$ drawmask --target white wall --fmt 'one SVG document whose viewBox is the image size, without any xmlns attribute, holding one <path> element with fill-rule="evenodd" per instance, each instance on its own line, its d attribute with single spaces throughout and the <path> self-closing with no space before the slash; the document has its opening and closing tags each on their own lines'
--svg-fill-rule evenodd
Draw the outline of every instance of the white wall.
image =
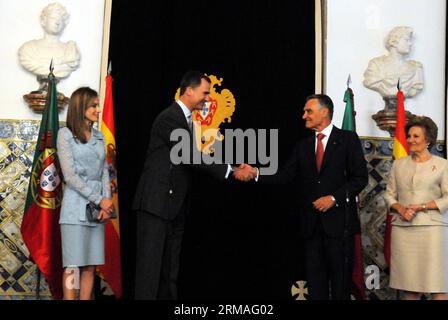
<svg viewBox="0 0 448 320">
<path fill-rule="evenodd" d="M 351 73 L 352 83 L 351 87 L 354 91 L 357 127 L 358 134 L 362 136 L 381 137 L 388 137 L 388 133 L 379 129 L 371 117 L 375 113 L 384 108 L 384 102 L 378 93 L 364 87 L 362 83 L 363 75 L 370 59 L 388 53 L 383 43 L 389 31 L 394 27 L 400 25 L 411 26 L 414 30 L 413 44 L 409 58 L 421 62 L 424 69 L 424 89 L 420 94 L 405 101 L 405 108 L 414 114 L 430 116 L 439 127 L 439 139 L 445 139 L 444 125 L 445 121 L 445 37 L 446 15 L 446 0 L 327 0 L 328 7 L 327 48 L 326 67 L 326 93 L 332 97 L 335 104 L 334 123 L 339 126 L 342 124 L 344 109 L 343 97 L 346 86 L 347 76 Z"/>
<path fill-rule="evenodd" d="M 17 52 L 20 46 L 28 40 L 43 38 L 43 30 L 40 24 L 40 13 L 47 4 L 54 2 L 58 2 L 65 6 L 70 15 L 70 19 L 61 37 L 61 41 L 65 42 L 71 40 L 75 41 L 81 53 L 81 60 L 79 68 L 59 83 L 57 89 L 69 97 L 74 90 L 81 86 L 89 86 L 98 91 L 100 87 L 100 77 L 104 6 L 104 0 L 61 0 L 57 1 L 47 0 L 0 0 L 0 119 L 22 119 L 41 120 L 41 115 L 34 113 L 27 105 L 22 96 L 38 88 L 38 83 L 34 75 L 25 70 L 18 61 Z M 67 106 L 60 114 L 60 119 L 65 121 Z"/>
</svg>

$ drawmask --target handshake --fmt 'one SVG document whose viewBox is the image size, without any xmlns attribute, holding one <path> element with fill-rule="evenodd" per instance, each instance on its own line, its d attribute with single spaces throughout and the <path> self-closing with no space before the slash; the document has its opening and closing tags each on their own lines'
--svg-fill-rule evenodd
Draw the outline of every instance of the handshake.
<svg viewBox="0 0 448 320">
<path fill-rule="evenodd" d="M 247 164 L 244 163 L 240 165 L 240 166 L 233 169 L 233 177 L 238 180 L 243 182 L 247 182 L 251 180 L 256 178 L 258 174 L 258 169 Z"/>
</svg>

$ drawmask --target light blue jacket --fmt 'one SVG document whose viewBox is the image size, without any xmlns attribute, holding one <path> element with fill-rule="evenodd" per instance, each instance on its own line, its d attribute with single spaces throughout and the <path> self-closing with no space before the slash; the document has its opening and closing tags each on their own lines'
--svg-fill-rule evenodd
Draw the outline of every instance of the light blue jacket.
<svg viewBox="0 0 448 320">
<path fill-rule="evenodd" d="M 97 130 L 92 129 L 92 134 L 90 140 L 85 144 L 75 140 L 71 131 L 66 126 L 58 131 L 57 145 L 58 153 L 65 184 L 59 224 L 72 224 L 94 226 L 98 224 L 88 222 L 86 218 L 86 206 L 90 201 L 98 205 L 103 197 L 111 198 L 109 181 L 109 175 L 105 155 L 105 142 L 103 134 Z"/>
</svg>

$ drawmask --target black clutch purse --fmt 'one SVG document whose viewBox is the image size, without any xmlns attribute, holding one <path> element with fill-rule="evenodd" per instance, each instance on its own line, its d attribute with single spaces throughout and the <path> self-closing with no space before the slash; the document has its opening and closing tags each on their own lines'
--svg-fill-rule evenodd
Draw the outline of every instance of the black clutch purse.
<svg viewBox="0 0 448 320">
<path fill-rule="evenodd" d="M 86 217 L 89 222 L 96 222 L 96 223 L 100 222 L 98 218 L 100 214 L 101 209 L 99 206 L 92 202 L 89 202 L 86 206 Z"/>
<path fill-rule="evenodd" d="M 99 217 L 101 210 L 100 206 L 99 206 L 92 202 L 89 202 L 86 206 L 86 215 L 87 219 L 89 222 L 102 223 L 99 219 Z M 110 216 L 111 219 L 116 219 L 117 217 L 116 213 L 114 210 Z"/>
</svg>

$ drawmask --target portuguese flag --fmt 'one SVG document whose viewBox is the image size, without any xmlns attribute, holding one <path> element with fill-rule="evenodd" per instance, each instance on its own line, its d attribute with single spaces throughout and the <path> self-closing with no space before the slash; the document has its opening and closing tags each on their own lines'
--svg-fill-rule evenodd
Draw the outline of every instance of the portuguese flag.
<svg viewBox="0 0 448 320">
<path fill-rule="evenodd" d="M 22 237 L 30 253 L 30 258 L 36 265 L 47 281 L 53 298 L 62 299 L 62 272 L 61 241 L 59 221 L 62 196 L 62 175 L 56 149 L 56 142 L 59 124 L 57 105 L 57 94 L 54 74 L 50 72 L 48 79 L 48 91 L 35 151 L 25 208 L 21 228 Z"/>
<path fill-rule="evenodd" d="M 106 78 L 106 83 L 105 100 L 103 110 L 103 115 L 101 129 L 105 138 L 107 164 L 109 171 L 112 200 L 118 217 L 109 221 L 105 227 L 105 264 L 98 267 L 101 274 L 105 281 L 109 284 L 117 299 L 121 297 L 122 293 L 121 270 L 121 258 L 119 220 L 118 191 L 116 157 L 115 130 L 114 119 L 112 85 L 113 79 L 109 73 Z"/>
</svg>

